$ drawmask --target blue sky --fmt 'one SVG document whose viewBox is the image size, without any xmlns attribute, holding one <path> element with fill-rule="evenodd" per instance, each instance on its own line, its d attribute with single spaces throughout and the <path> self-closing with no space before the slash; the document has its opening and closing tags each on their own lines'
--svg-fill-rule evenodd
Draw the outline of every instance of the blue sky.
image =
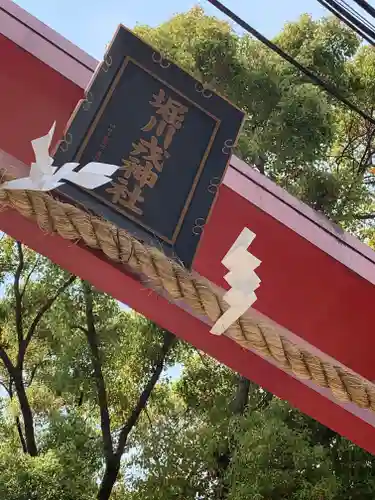
<svg viewBox="0 0 375 500">
<path fill-rule="evenodd" d="M 183 12 L 195 5 L 200 4 L 208 13 L 219 15 L 218 11 L 205 0 L 108 0 L 104 1 L 100 0 L 16 0 L 19 5 L 77 45 L 98 59 L 102 57 L 105 45 L 110 41 L 117 25 L 121 23 L 132 29 L 137 23 L 144 24 L 157 25 L 169 19 L 174 13 Z M 295 20 L 303 13 L 311 13 L 316 19 L 327 13 L 316 0 L 264 0 L 260 1 L 244 0 L 223 0 L 224 4 L 234 11 L 267 36 L 272 37 L 281 29 L 285 22 Z"/>
</svg>

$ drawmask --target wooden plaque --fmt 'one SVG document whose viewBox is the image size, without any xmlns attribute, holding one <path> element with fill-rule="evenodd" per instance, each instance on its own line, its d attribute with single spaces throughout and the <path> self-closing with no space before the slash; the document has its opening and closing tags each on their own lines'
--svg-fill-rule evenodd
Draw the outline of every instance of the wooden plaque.
<svg viewBox="0 0 375 500">
<path fill-rule="evenodd" d="M 127 230 L 146 243 L 158 246 L 190 268 L 202 233 L 243 121 L 244 113 L 227 101 L 210 90 L 177 66 L 166 60 L 156 51 L 124 27 L 120 26 L 102 62 L 98 68 L 86 92 L 86 99 L 79 103 L 69 123 L 64 138 L 60 143 L 54 157 L 56 166 L 73 161 L 83 166 L 92 160 L 121 166 L 109 183 L 94 190 L 86 190 L 69 183 L 58 189 L 59 195 L 73 202 Z"/>
</svg>

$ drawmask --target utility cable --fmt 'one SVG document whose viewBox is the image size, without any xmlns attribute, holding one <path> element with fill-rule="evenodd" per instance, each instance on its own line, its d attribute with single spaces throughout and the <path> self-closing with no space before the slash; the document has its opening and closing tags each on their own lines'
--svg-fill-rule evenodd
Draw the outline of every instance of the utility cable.
<svg viewBox="0 0 375 500">
<path fill-rule="evenodd" d="M 375 31 L 370 27 L 366 25 L 358 19 L 358 17 L 350 13 L 348 8 L 347 10 L 344 6 L 340 5 L 340 3 L 333 0 L 317 0 L 319 4 L 320 4 L 332 13 L 336 17 L 354 31 L 361 37 L 375 47 Z"/>
<path fill-rule="evenodd" d="M 375 8 L 370 5 L 367 1 L 363 0 L 354 0 L 355 4 L 356 3 L 372 17 L 375 18 Z"/>
<path fill-rule="evenodd" d="M 219 0 L 206 0 L 212 5 L 219 10 L 242 28 L 253 36 L 296 68 L 313 82 L 345 105 L 350 109 L 375 126 L 375 119 L 359 108 L 353 103 L 343 96 L 333 87 L 325 82 L 310 70 L 302 65 L 282 49 L 259 32 L 240 17 L 224 5 Z"/>
</svg>

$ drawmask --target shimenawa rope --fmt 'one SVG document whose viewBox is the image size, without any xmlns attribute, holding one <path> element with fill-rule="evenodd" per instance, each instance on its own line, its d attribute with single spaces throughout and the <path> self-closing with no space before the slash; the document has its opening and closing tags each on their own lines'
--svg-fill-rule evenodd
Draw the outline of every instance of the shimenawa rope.
<svg viewBox="0 0 375 500">
<path fill-rule="evenodd" d="M 147 284 L 154 289 L 166 291 L 172 299 L 186 303 L 197 315 L 206 316 L 213 324 L 228 307 L 217 290 L 204 278 L 192 274 L 176 262 L 168 258 L 158 249 L 144 245 L 125 231 L 70 204 L 62 202 L 45 193 L 35 191 L 7 190 L 0 189 L 0 208 L 12 207 L 26 218 L 35 222 L 45 233 L 56 234 L 67 240 L 84 243 L 88 247 L 102 251 L 110 261 L 123 264 L 132 271 L 147 277 Z M 367 408 L 375 412 L 375 386 L 367 380 L 344 369 L 327 362 L 294 344 L 274 329 L 258 324 L 246 314 L 227 330 L 226 335 L 246 349 L 250 349 L 267 358 L 271 358 L 279 367 L 301 379 L 311 380 L 319 386 L 330 390 L 335 398 L 343 402 L 351 402 L 362 408 Z"/>
</svg>

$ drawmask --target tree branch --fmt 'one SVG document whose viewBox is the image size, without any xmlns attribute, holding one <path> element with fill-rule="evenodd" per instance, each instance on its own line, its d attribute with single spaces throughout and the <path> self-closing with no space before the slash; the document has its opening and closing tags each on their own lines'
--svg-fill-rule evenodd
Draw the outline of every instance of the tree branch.
<svg viewBox="0 0 375 500">
<path fill-rule="evenodd" d="M 22 447 L 23 453 L 27 454 L 27 447 L 26 442 L 24 437 L 20 420 L 18 416 L 16 416 L 15 419 L 15 423 L 17 430 L 20 442 Z M 9 377 L 9 386 L 8 386 L 4 383 L 6 382 L 0 381 L 0 385 L 4 388 L 8 395 L 11 400 L 13 399 L 13 391 L 12 387 L 13 383 L 13 379 L 11 375 Z"/>
<path fill-rule="evenodd" d="M 23 433 L 22 428 L 19 417 L 17 416 L 16 415 L 15 420 L 16 426 L 18 434 L 22 448 L 24 454 L 27 454 L 27 447 L 25 439 Z"/>
<path fill-rule="evenodd" d="M 12 375 L 9 375 L 9 396 L 11 400 L 13 397 L 13 379 Z"/>
<path fill-rule="evenodd" d="M 24 357 L 28 346 L 33 336 L 38 325 L 47 311 L 52 307 L 54 303 L 61 294 L 75 281 L 76 277 L 72 275 L 71 277 L 62 284 L 54 295 L 48 299 L 38 312 L 35 317 L 28 331 L 26 337 L 22 341 L 19 350 L 18 354 L 17 367 L 20 368 L 23 366 Z"/>
<path fill-rule="evenodd" d="M 360 141 L 364 137 L 367 135 L 367 131 L 361 134 L 357 135 L 351 136 L 353 126 L 353 122 L 350 122 L 349 128 L 346 132 L 346 136 L 349 138 L 346 144 L 338 155 L 333 155 L 336 159 L 335 163 L 338 167 L 345 158 L 352 161 L 355 161 L 354 155 L 354 151 L 356 147 L 356 142 Z"/>
<path fill-rule="evenodd" d="M 353 216 L 354 219 L 359 220 L 366 220 L 375 219 L 375 213 L 369 214 L 371 213 L 366 214 L 366 213 L 362 214 L 357 214 Z"/>
<path fill-rule="evenodd" d="M 153 389 L 158 381 L 162 372 L 166 358 L 176 341 L 176 337 L 171 333 L 165 330 L 163 343 L 159 357 L 154 366 L 154 370 L 150 378 L 140 396 L 136 405 L 127 421 L 121 430 L 115 456 L 120 459 L 124 452 L 128 437 L 133 428 L 136 424 L 142 411 L 145 409 Z"/>
<path fill-rule="evenodd" d="M 232 408 L 233 414 L 238 415 L 243 415 L 248 405 L 249 396 L 250 388 L 250 381 L 245 377 L 240 375 L 238 376 L 237 387 L 235 397 L 232 403 Z"/>
<path fill-rule="evenodd" d="M 21 243 L 18 241 L 16 242 L 18 253 L 18 265 L 14 277 L 14 284 L 13 284 L 15 300 L 15 306 L 16 328 L 17 335 L 18 341 L 19 346 L 23 339 L 23 333 L 22 310 L 22 295 L 20 289 L 20 280 L 21 276 L 24 266 L 24 257 Z"/>
<path fill-rule="evenodd" d="M 364 174 L 365 170 L 368 168 L 370 159 L 371 159 L 373 153 L 373 149 L 371 147 L 372 142 L 374 138 L 375 132 L 375 128 L 371 127 L 367 131 L 367 140 L 365 148 L 359 163 L 358 174 Z"/>
<path fill-rule="evenodd" d="M 21 294 L 22 299 L 24 295 L 28 284 L 32 275 L 37 267 L 40 261 L 40 255 L 38 255 L 37 260 L 36 258 L 35 262 L 27 276 L 21 293 Z"/>
<path fill-rule="evenodd" d="M 147 406 L 144 410 L 148 420 L 151 427 L 153 427 L 153 423 L 149 413 L 147 409 Z"/>
<path fill-rule="evenodd" d="M 10 398 L 11 398 L 11 388 L 6 385 L 5 382 L 4 382 L 0 380 L 0 384 L 4 389 L 7 393 Z"/>
<path fill-rule="evenodd" d="M 217 480 L 215 499 L 222 500 L 226 499 L 228 495 L 228 485 L 226 479 L 226 473 L 230 465 L 232 458 L 232 447 L 236 440 L 235 436 L 230 431 L 215 454 L 216 458 L 215 476 Z M 248 406 L 250 389 L 251 383 L 247 378 L 239 374 L 237 378 L 235 395 L 230 407 L 233 416 L 243 416 Z"/>
<path fill-rule="evenodd" d="M 32 383 L 35 377 L 37 371 L 41 366 L 47 362 L 47 360 L 45 360 L 38 363 L 35 365 L 34 366 L 31 372 L 29 382 L 27 383 L 27 387 L 31 386 Z"/>
<path fill-rule="evenodd" d="M 113 445 L 111 433 L 110 420 L 106 388 L 102 368 L 102 364 L 100 356 L 98 337 L 95 326 L 93 307 L 92 290 L 90 285 L 84 282 L 83 283 L 83 287 L 85 299 L 86 317 L 87 329 L 81 328 L 86 334 L 91 353 L 91 359 L 97 391 L 98 402 L 100 411 L 101 429 L 102 434 L 104 451 L 107 462 L 113 460 Z"/>
<path fill-rule="evenodd" d="M 121 458 L 124 452 L 128 437 L 133 428 L 137 423 L 141 412 L 145 409 L 150 396 L 160 376 L 164 366 L 165 360 L 176 340 L 174 335 L 165 331 L 163 345 L 154 366 L 154 370 L 149 380 L 141 394 L 136 405 L 127 421 L 121 429 L 117 446 L 116 451 L 111 460 L 106 461 L 104 474 L 98 492 L 97 500 L 109 500 L 110 496 L 119 473 L 121 462 Z"/>
<path fill-rule="evenodd" d="M 265 393 L 265 394 L 255 407 L 251 410 L 253 411 L 264 410 L 271 402 L 273 398 L 273 394 L 268 392 Z"/>
<path fill-rule="evenodd" d="M 15 416 L 15 423 L 17 430 L 20 442 L 22 447 L 23 453 L 27 454 L 27 447 L 26 442 L 24 437 L 20 420 L 19 416 Z M 13 385 L 13 379 L 11 375 L 9 377 L 9 387 L 7 387 L 5 383 L 2 381 L 0 381 L 0 385 L 2 385 L 6 391 L 11 401 L 13 398 L 13 391 L 12 387 Z"/>
<path fill-rule="evenodd" d="M 81 407 L 83 403 L 84 397 L 84 393 L 81 389 L 79 397 L 76 404 L 77 404 L 77 407 Z"/>
<path fill-rule="evenodd" d="M 7 353 L 1 345 L 0 347 L 0 358 L 3 362 L 4 365 L 8 371 L 9 375 L 12 377 L 13 376 L 14 368 L 14 367 Z"/>
<path fill-rule="evenodd" d="M 24 427 L 25 439 L 28 454 L 31 456 L 37 456 L 38 452 L 35 435 L 34 423 L 34 419 L 32 411 L 27 395 L 23 379 L 23 375 L 22 368 L 15 368 L 13 378 L 22 414 Z"/>
<path fill-rule="evenodd" d="M 199 356 L 203 366 L 207 369 L 209 370 L 210 368 L 211 367 L 207 364 L 205 359 L 201 352 L 201 351 L 194 347 L 194 349 L 197 353 Z"/>
</svg>

